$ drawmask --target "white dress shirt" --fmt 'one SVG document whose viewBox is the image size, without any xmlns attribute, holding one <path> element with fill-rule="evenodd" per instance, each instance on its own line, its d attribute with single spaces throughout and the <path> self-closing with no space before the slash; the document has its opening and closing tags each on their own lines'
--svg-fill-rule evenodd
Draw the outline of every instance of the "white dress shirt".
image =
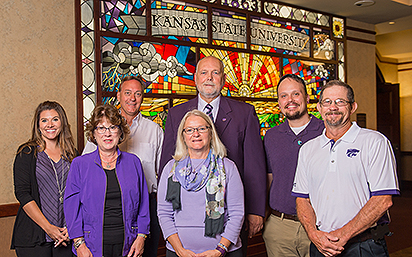
<svg viewBox="0 0 412 257">
<path fill-rule="evenodd" d="M 212 107 L 213 122 L 215 122 L 217 117 L 220 103 L 220 94 L 219 96 L 209 103 L 213 108 Z M 198 97 L 198 110 L 205 112 L 205 107 L 208 103 L 200 97 L 200 94 Z"/>
</svg>

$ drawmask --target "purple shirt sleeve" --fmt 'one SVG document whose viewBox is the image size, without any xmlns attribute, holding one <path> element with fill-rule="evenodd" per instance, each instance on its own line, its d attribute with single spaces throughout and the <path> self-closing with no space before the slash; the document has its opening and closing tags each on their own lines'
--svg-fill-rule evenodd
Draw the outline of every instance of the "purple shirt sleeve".
<svg viewBox="0 0 412 257">
<path fill-rule="evenodd" d="M 71 239 L 83 236 L 83 220 L 82 213 L 80 210 L 80 197 L 81 179 L 79 169 L 78 160 L 74 159 L 70 167 L 66 183 L 65 197 L 64 202 L 64 207 L 65 217 L 69 235 Z"/>
<path fill-rule="evenodd" d="M 233 243 L 231 244 L 236 244 L 239 237 L 240 231 L 242 227 L 244 219 L 244 194 L 243 185 L 238 171 L 234 162 L 231 161 L 225 157 L 224 164 L 227 176 L 226 179 L 226 203 L 225 201 L 226 206 L 225 213 L 227 213 L 225 230 L 221 235 Z"/>
<path fill-rule="evenodd" d="M 165 166 L 162 173 L 159 183 L 157 196 L 158 210 L 158 216 L 160 225 L 162 229 L 164 238 L 165 240 L 170 236 L 178 232 L 174 224 L 174 212 L 171 203 L 165 200 L 167 191 L 167 180 L 172 167 L 174 162 L 175 161 L 171 160 Z"/>
</svg>

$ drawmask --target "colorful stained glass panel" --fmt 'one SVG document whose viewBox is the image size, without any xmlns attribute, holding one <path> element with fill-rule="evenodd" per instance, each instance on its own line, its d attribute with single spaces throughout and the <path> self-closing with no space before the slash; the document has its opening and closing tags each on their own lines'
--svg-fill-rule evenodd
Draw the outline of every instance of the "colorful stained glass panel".
<svg viewBox="0 0 412 257">
<path fill-rule="evenodd" d="M 121 39 L 115 38 L 101 37 L 102 53 L 102 71 L 103 75 L 102 86 L 103 90 L 111 92 L 116 91 L 119 84 L 124 76 L 134 76 L 139 75 L 145 80 L 146 84 L 145 92 L 164 94 L 196 94 L 196 89 L 193 79 L 193 75 L 195 71 L 196 60 L 194 47 L 166 44 L 159 44 Z"/>
<path fill-rule="evenodd" d="M 259 0 L 221 0 L 221 4 L 224 5 L 232 7 L 249 11 L 261 12 L 261 1 Z"/>
<path fill-rule="evenodd" d="M 313 57 L 316 58 L 327 60 L 332 60 L 335 56 L 335 41 L 331 39 L 330 38 L 330 34 L 328 30 L 324 30 L 316 28 L 314 28 L 313 31 Z"/>
<path fill-rule="evenodd" d="M 222 94 L 226 96 L 261 98 L 275 98 L 276 92 L 276 86 L 279 80 L 279 65 L 280 59 L 276 57 L 238 52 L 234 52 L 212 49 L 200 48 L 201 58 L 205 56 L 214 56 L 223 61 L 225 67 L 226 83 L 222 90 Z"/>
<path fill-rule="evenodd" d="M 317 25 L 325 26 L 329 27 L 330 22 L 329 21 L 329 16 L 324 14 L 308 11 L 301 9 L 288 6 L 271 2 L 265 2 L 263 8 L 264 12 L 269 15 L 300 21 L 309 23 Z"/>
<path fill-rule="evenodd" d="M 344 43 L 342 42 L 338 42 L 338 76 L 339 80 L 344 81 L 345 81 L 345 72 L 344 47 Z"/>
<path fill-rule="evenodd" d="M 146 35 L 146 10 L 145 6 L 146 4 L 145 0 L 101 0 L 101 10 L 100 19 L 101 29 L 104 31 L 109 31 L 118 33 L 122 33 L 138 35 Z"/>
<path fill-rule="evenodd" d="M 322 86 L 329 80 L 335 79 L 335 72 L 336 68 L 334 64 L 330 64 L 314 62 L 304 61 L 300 60 L 283 58 L 283 70 L 284 74 L 293 74 L 297 75 L 302 78 L 305 82 L 307 86 L 307 91 L 309 95 L 312 100 L 318 99 L 318 95 Z"/>
<path fill-rule="evenodd" d="M 164 129 L 167 116 L 168 105 L 169 101 L 167 98 L 149 98 L 145 97 L 141 106 L 140 110 L 143 116 L 144 116 L 155 122 Z"/>
<path fill-rule="evenodd" d="M 330 40 L 330 35 L 329 31 L 320 29 L 314 28 L 314 34 L 313 38 L 314 48 L 314 58 L 316 58 L 328 60 L 332 60 L 335 56 L 335 41 L 331 39 Z"/>
<path fill-rule="evenodd" d="M 251 49 L 268 52 L 272 52 L 282 54 L 301 56 L 309 57 L 310 51 L 309 28 L 305 26 L 298 25 L 287 22 L 279 21 L 253 16 L 251 19 Z"/>
<path fill-rule="evenodd" d="M 183 41 L 188 41 L 196 43 L 207 43 L 208 30 L 207 21 L 207 8 L 203 6 L 177 1 L 154 1 L 151 6 L 152 24 L 152 34 L 153 36 L 167 39 Z"/>
<path fill-rule="evenodd" d="M 273 127 L 282 123 L 284 117 L 282 113 L 281 113 L 277 102 L 252 101 L 246 101 L 246 103 L 252 104 L 255 108 L 255 110 L 259 119 L 260 127 L 260 131 L 262 139 L 265 135 L 267 130 L 268 130 Z"/>
<path fill-rule="evenodd" d="M 333 17 L 333 35 L 337 38 L 343 38 L 344 36 L 344 19 L 335 17 Z"/>
<path fill-rule="evenodd" d="M 82 28 L 81 26 L 82 56 L 82 80 L 83 102 L 83 120 L 84 124 L 90 119 L 92 110 L 93 110 L 96 104 L 96 90 L 95 67 L 94 26 L 93 13 L 93 0 L 81 0 L 81 20 Z"/>
<path fill-rule="evenodd" d="M 252 101 L 245 101 L 254 106 L 256 112 L 259 119 L 261 136 L 262 140 L 268 130 L 273 127 L 279 125 L 284 122 L 286 118 L 281 111 L 277 102 Z M 316 103 L 309 103 L 308 106 L 308 112 L 318 118 L 322 118 L 316 108 Z"/>
<path fill-rule="evenodd" d="M 212 19 L 212 30 L 213 36 L 212 44 L 222 46 L 242 48 L 246 48 L 246 14 L 237 13 L 230 11 L 214 9 Z"/>
<path fill-rule="evenodd" d="M 188 101 L 188 99 L 173 99 L 173 106 L 176 106 L 180 104 L 184 103 Z"/>
</svg>

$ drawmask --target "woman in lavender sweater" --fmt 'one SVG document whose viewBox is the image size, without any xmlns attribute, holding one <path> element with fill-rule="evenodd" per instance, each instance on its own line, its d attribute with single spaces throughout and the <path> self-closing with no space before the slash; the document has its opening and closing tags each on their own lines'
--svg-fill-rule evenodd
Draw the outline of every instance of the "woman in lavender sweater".
<svg viewBox="0 0 412 257">
<path fill-rule="evenodd" d="M 178 129 L 175 155 L 164 168 L 159 184 L 158 197 L 158 217 L 166 243 L 167 251 L 166 256 L 227 256 L 232 257 L 243 256 L 241 250 L 241 241 L 239 235 L 244 219 L 244 205 L 243 186 L 236 165 L 230 160 L 226 158 L 226 149 L 218 137 L 214 126 L 209 116 L 198 110 L 194 110 L 187 113 L 183 118 Z"/>
</svg>

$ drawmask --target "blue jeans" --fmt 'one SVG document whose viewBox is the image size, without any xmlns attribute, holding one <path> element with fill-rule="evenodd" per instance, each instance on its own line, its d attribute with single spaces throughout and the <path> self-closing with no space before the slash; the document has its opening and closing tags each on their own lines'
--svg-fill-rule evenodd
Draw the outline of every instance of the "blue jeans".
<svg viewBox="0 0 412 257">
<path fill-rule="evenodd" d="M 341 257 L 389 257 L 387 248 L 386 241 L 383 239 L 376 241 L 372 239 L 368 239 L 368 240 L 361 242 L 350 244 L 344 246 L 345 250 L 338 256 Z M 324 257 L 324 255 L 318 251 L 315 245 L 311 242 L 310 249 L 310 257 Z"/>
</svg>

